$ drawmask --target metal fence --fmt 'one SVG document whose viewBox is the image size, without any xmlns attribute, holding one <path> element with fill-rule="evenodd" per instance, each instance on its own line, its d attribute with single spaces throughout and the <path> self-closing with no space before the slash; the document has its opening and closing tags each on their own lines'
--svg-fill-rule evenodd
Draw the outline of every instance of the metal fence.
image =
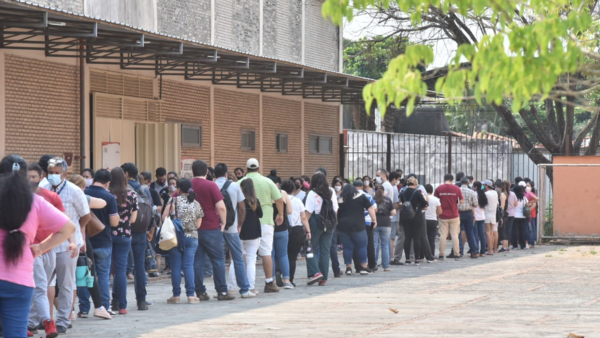
<svg viewBox="0 0 600 338">
<path fill-rule="evenodd" d="M 342 168 L 345 177 L 352 178 L 361 177 L 365 175 L 374 176 L 378 168 L 383 168 L 389 171 L 402 169 L 405 174 L 412 173 L 416 174 L 422 183 L 429 183 L 435 186 L 443 183 L 443 175 L 449 172 L 454 173 L 461 171 L 468 175 L 474 176 L 475 180 L 496 179 L 500 178 L 512 180 L 515 176 L 514 157 L 511 141 L 478 139 L 469 137 L 384 133 L 347 130 L 344 134 L 344 142 Z M 526 163 L 532 165 L 530 173 L 536 172 L 535 164 Z"/>
</svg>

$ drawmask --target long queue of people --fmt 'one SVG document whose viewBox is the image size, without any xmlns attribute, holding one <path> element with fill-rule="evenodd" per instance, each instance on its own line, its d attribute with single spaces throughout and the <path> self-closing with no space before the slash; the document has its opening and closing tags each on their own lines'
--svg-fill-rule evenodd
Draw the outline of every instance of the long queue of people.
<svg viewBox="0 0 600 338">
<path fill-rule="evenodd" d="M 466 242 L 472 259 L 510 250 L 509 245 L 523 249 L 535 244 L 535 198 L 532 181 L 517 179 L 512 190 L 509 182 L 476 181 L 461 174 L 444 176 L 445 183 L 435 189 L 430 185 L 421 186 L 414 174 L 403 179 L 401 170 L 390 173 L 379 169 L 374 180 L 367 176 L 350 181 L 337 177 L 329 184 L 326 168 L 318 168 L 311 177 L 304 176 L 282 181 L 274 170 L 266 177 L 259 173 L 259 161 L 249 158 L 245 168 L 236 168 L 232 174 L 223 162 L 210 169 L 205 161 L 197 160 L 192 165 L 193 179 L 180 178 L 162 168 L 155 169 L 155 182 L 149 172 L 140 172 L 132 162 L 112 169 L 82 170 L 81 175 L 71 173 L 64 158 L 43 155 L 38 163 L 26 163 L 20 156 L 10 155 L 0 161 L 0 314 L 4 338 L 32 336 L 42 330 L 46 337 L 56 337 L 67 332 L 77 318 L 95 317 L 105 319 L 128 314 L 127 278 L 133 278 L 137 310 L 146 311 L 152 304 L 146 300 L 148 277 L 156 276 L 163 257 L 172 280 L 172 296 L 165 301 L 169 304 L 197 303 L 211 299 L 204 283 L 205 278 L 212 276 L 219 301 L 233 300 L 237 291 L 241 298 L 254 298 L 260 293 L 256 283 L 256 261 L 260 258 L 265 275 L 264 294 L 295 288 L 296 262 L 301 255 L 306 257 L 307 284 L 325 286 L 329 278 L 330 262 L 334 277 L 354 274 L 369 275 L 381 268 L 390 272 L 390 265 L 418 265 L 424 260 L 436 263 L 435 240 L 439 233 L 439 259 L 444 259 L 447 235 L 452 238 L 452 253 L 448 257 L 461 260 Z M 178 224 L 177 244 L 168 250 L 161 249 L 160 227 L 168 219 Z M 340 268 L 338 250 L 343 251 L 345 271 Z M 231 265 L 226 273 L 226 255 L 230 256 Z M 184 280 L 185 297 L 182 301 L 182 275 Z M 148 261 L 155 249 L 161 253 Z"/>
</svg>

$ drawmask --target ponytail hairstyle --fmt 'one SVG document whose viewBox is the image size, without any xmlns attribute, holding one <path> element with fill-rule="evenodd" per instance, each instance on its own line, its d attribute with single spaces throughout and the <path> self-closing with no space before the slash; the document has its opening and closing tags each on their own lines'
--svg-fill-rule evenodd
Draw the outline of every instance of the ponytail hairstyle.
<svg viewBox="0 0 600 338">
<path fill-rule="evenodd" d="M 16 155 L 9 155 L 0 160 L 0 229 L 6 231 L 7 235 L 2 243 L 5 262 L 17 265 L 20 259 L 23 255 L 23 248 L 26 238 L 24 233 L 19 230 L 26 220 L 31 209 L 33 201 L 33 194 L 27 178 L 27 164 L 24 159 Z"/>
<path fill-rule="evenodd" d="M 253 211 L 256 211 L 258 204 L 258 199 L 257 199 L 254 187 L 253 181 L 250 179 L 244 179 L 241 183 L 242 192 L 244 193 L 246 202 L 247 202 L 250 207 Z"/>
<path fill-rule="evenodd" d="M 475 183 L 474 181 L 473 187 L 476 192 L 478 196 L 478 204 L 480 208 L 484 208 L 488 203 L 488 200 L 484 189 L 482 189 L 482 184 L 480 181 L 476 181 Z"/>
<path fill-rule="evenodd" d="M 193 203 L 196 197 L 195 193 L 192 189 L 192 184 L 190 180 L 185 178 L 184 178 L 177 180 L 177 186 L 180 190 L 180 193 L 184 193 L 188 194 L 187 197 L 188 203 Z"/>
<path fill-rule="evenodd" d="M 382 204 L 384 200 L 384 195 L 385 189 L 381 186 L 379 186 L 376 190 L 375 196 L 375 200 L 378 205 Z"/>
</svg>

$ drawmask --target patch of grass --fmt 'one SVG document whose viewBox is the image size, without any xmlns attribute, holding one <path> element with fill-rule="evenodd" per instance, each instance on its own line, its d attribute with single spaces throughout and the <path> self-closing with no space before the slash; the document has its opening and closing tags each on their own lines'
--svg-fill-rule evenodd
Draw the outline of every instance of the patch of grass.
<svg viewBox="0 0 600 338">
<path fill-rule="evenodd" d="M 557 251 L 564 252 L 568 250 L 566 248 L 562 248 Z"/>
<path fill-rule="evenodd" d="M 553 255 L 551 254 L 547 254 L 549 255 L 545 255 L 545 257 L 553 257 Z"/>
<path fill-rule="evenodd" d="M 591 247 L 590 250 L 590 254 L 595 255 L 598 253 L 595 251 L 595 247 Z"/>
</svg>

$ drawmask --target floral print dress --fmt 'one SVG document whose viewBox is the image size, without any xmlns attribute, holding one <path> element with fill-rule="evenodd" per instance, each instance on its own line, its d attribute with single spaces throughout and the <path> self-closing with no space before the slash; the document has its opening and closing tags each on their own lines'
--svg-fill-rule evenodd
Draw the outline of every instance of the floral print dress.
<svg viewBox="0 0 600 338">
<path fill-rule="evenodd" d="M 112 229 L 111 233 L 115 236 L 123 236 L 127 238 L 131 238 L 131 217 L 133 212 L 138 210 L 138 198 L 136 193 L 132 190 L 128 188 L 125 203 L 119 204 L 118 207 L 118 211 L 120 218 L 119 225 Z"/>
</svg>

